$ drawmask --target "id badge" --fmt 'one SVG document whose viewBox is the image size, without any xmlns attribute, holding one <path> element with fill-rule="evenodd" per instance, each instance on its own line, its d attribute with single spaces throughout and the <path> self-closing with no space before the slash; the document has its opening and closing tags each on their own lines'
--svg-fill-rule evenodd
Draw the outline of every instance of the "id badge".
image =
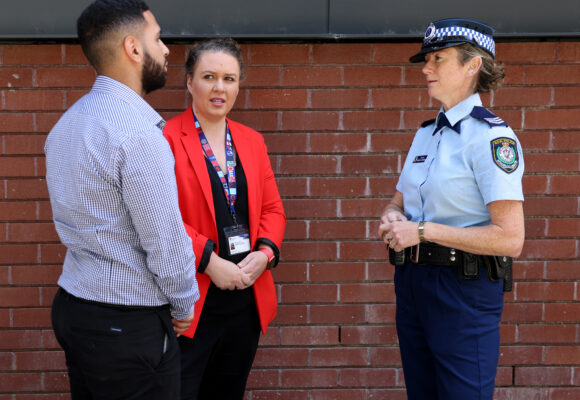
<svg viewBox="0 0 580 400">
<path fill-rule="evenodd" d="M 244 225 L 237 225 L 224 228 L 224 232 L 228 245 L 228 255 L 231 256 L 238 254 L 249 252 L 251 247 L 248 228 Z"/>
</svg>

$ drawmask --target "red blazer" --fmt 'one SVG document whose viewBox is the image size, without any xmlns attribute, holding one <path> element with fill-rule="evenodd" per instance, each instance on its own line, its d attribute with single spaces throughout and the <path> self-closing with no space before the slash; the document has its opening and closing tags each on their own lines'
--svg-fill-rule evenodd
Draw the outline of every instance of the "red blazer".
<svg viewBox="0 0 580 400">
<path fill-rule="evenodd" d="M 186 111 L 168 121 L 163 133 L 170 144 L 175 157 L 175 168 L 179 197 L 179 203 L 186 230 L 193 242 L 193 247 L 196 257 L 196 263 L 198 266 L 208 239 L 218 244 L 218 236 L 212 192 L 209 175 L 190 106 Z M 248 192 L 250 240 L 253 249 L 257 240 L 261 238 L 268 239 L 281 248 L 286 219 L 263 137 L 256 131 L 239 123 L 228 119 L 228 124 L 235 147 L 243 166 L 247 181 Z M 277 298 L 271 271 L 267 270 L 254 283 L 253 288 L 262 331 L 264 333 L 276 314 Z M 195 305 L 194 321 L 184 335 L 192 338 L 197 326 L 210 283 L 209 275 L 196 273 L 200 292 L 200 298 Z"/>
</svg>

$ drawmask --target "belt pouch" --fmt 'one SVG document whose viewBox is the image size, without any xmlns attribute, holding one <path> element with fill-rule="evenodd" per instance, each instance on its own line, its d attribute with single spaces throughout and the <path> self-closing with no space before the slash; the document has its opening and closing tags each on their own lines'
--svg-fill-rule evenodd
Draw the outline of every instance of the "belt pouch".
<svg viewBox="0 0 580 400">
<path fill-rule="evenodd" d="M 395 252 L 392 248 L 389 247 L 389 260 L 392 265 L 397 266 L 404 266 L 405 264 L 405 250 L 399 252 Z"/>
<path fill-rule="evenodd" d="M 511 292 L 513 285 L 513 260 L 511 257 L 501 256 L 497 256 L 493 258 L 495 258 L 500 266 L 504 270 L 503 279 L 504 279 L 503 284 L 503 292 Z"/>
<path fill-rule="evenodd" d="M 504 277 L 505 273 L 504 266 L 500 265 L 499 258 L 501 257 L 493 256 L 484 256 L 484 259 L 489 279 L 493 282 L 495 282 Z"/>
<path fill-rule="evenodd" d="M 494 282 L 499 280 L 503 278 L 503 291 L 508 292 L 512 291 L 513 282 L 512 269 L 512 265 L 513 261 L 511 257 L 501 256 L 485 256 L 484 258 L 486 266 L 489 279 Z"/>
<path fill-rule="evenodd" d="M 462 269 L 460 266 L 460 274 L 462 279 L 471 280 L 475 280 L 480 278 L 480 271 L 478 263 L 478 257 L 474 254 L 469 253 L 465 252 L 463 255 L 463 260 Z"/>
</svg>

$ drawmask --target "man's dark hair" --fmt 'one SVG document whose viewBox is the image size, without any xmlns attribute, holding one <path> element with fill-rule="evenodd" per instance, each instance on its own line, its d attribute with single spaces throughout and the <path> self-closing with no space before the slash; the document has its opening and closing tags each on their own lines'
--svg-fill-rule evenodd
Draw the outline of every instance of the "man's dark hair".
<svg viewBox="0 0 580 400">
<path fill-rule="evenodd" d="M 79 17 L 77 21 L 77 35 L 83 51 L 89 62 L 95 69 L 99 70 L 103 62 L 103 58 L 110 55 L 110 49 L 104 49 L 101 45 L 108 35 L 115 32 L 128 25 L 145 23 L 144 12 L 150 10 L 145 2 L 140 0 L 96 0 L 85 9 Z"/>
</svg>

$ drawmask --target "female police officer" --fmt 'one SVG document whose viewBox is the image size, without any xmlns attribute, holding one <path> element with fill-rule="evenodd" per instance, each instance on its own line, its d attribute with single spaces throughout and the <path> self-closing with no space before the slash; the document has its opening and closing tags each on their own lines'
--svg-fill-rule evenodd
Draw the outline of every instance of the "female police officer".
<svg viewBox="0 0 580 400">
<path fill-rule="evenodd" d="M 391 262 L 396 264 L 395 283 L 397 306 L 396 321 L 408 399 L 437 399 L 441 400 L 492 399 L 499 352 L 499 324 L 503 307 L 503 281 L 510 278 L 511 258 L 520 255 L 524 239 L 523 197 L 521 182 L 524 167 L 521 147 L 515 135 L 503 120 L 482 107 L 479 92 L 485 92 L 498 86 L 504 78 L 503 68 L 494 61 L 495 51 L 492 28 L 479 22 L 465 19 L 447 19 L 434 22 L 427 28 L 421 50 L 409 60 L 424 63 L 422 71 L 426 78 L 429 95 L 443 104 L 436 119 L 424 122 L 416 134 L 397 185 L 395 194 L 382 215 L 378 234 L 391 249 Z"/>
</svg>

